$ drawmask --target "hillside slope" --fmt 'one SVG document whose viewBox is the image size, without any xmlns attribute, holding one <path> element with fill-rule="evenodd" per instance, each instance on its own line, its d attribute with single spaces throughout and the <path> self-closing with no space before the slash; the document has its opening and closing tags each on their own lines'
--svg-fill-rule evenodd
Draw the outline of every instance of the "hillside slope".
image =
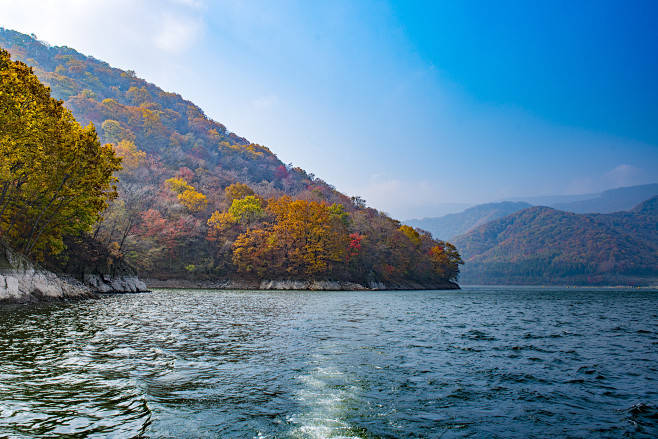
<svg viewBox="0 0 658 439">
<path fill-rule="evenodd" d="M 621 211 L 628 211 L 638 204 L 658 194 L 658 184 L 654 184 L 640 185 L 628 187 L 623 187 L 604 191 L 600 196 L 585 200 L 562 203 L 551 204 L 550 206 L 556 209 L 576 213 L 609 213 Z"/>
<path fill-rule="evenodd" d="M 462 282 L 470 284 L 541 284 L 648 285 L 658 283 L 658 196 L 639 205 L 630 212 L 619 212 L 612 214 L 577 214 L 544 207 L 532 207 L 484 225 L 458 237 L 454 241 L 464 257 L 465 265 L 462 271 Z"/>
<path fill-rule="evenodd" d="M 176 94 L 167 92 L 135 76 L 134 72 L 119 70 L 67 47 L 52 47 L 29 36 L 0 28 L 0 45 L 9 51 L 13 58 L 31 66 L 40 80 L 51 87 L 53 96 L 62 100 L 81 124 L 93 123 L 102 141 L 112 144 L 115 153 L 123 158 L 123 170 L 117 174 L 119 196 L 105 212 L 103 221 L 92 230 L 93 237 L 135 266 L 140 276 L 159 279 L 182 278 L 195 281 L 225 279 L 257 281 L 282 279 L 347 281 L 370 285 L 454 288 L 461 260 L 453 246 L 409 227 L 366 205 L 359 197 L 349 197 L 337 191 L 334 187 L 299 168 L 284 164 L 269 150 L 231 132 L 223 125 L 206 117 L 200 108 Z"/>
<path fill-rule="evenodd" d="M 529 203 L 505 201 L 505 202 L 481 204 L 467 209 L 460 213 L 450 214 L 444 216 L 432 218 L 417 219 L 405 221 L 405 224 L 431 232 L 435 238 L 445 240 L 451 240 L 455 237 L 464 233 L 478 226 L 486 223 L 506 216 L 532 206 Z"/>
</svg>

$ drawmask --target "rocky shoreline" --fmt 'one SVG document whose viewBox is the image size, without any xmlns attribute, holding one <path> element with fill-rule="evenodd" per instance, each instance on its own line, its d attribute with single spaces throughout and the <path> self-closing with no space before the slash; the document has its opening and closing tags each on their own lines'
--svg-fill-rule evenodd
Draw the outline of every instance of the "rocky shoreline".
<svg viewBox="0 0 658 439">
<path fill-rule="evenodd" d="M 147 278 L 143 282 L 150 288 L 210 289 L 260 290 L 298 290 L 321 291 L 366 291 L 389 290 L 430 290 L 439 289 L 446 290 L 460 288 L 457 284 L 450 282 L 438 284 L 437 283 L 425 284 L 413 282 L 395 283 L 370 282 L 367 286 L 357 283 L 342 281 L 318 280 L 237 280 L 208 281 L 204 280 L 196 281 L 181 279 L 170 279 L 164 280 Z"/>
<path fill-rule="evenodd" d="M 5 246 L 0 245 L 0 303 L 28 303 L 75 300 L 94 298 L 103 293 L 122 293 L 148 291 L 146 285 L 135 276 L 115 276 L 103 274 L 93 274 L 85 275 L 82 281 L 66 274 L 57 274 L 44 268 Z"/>
<path fill-rule="evenodd" d="M 133 273 L 125 269 L 116 271 L 112 274 L 96 273 L 77 273 L 76 277 L 69 273 L 56 273 L 40 266 L 4 245 L 0 245 L 0 304 L 15 303 L 31 303 L 55 301 L 63 301 L 96 298 L 101 294 L 114 293 L 134 293 L 147 291 L 151 288 L 218 289 L 253 290 L 296 290 L 319 291 L 353 291 L 459 289 L 458 285 L 451 282 L 426 284 L 413 282 L 393 283 L 371 282 L 366 285 L 344 281 L 320 280 L 220 280 L 216 281 L 204 280 L 195 281 L 182 279 L 147 279 L 141 280 Z"/>
</svg>

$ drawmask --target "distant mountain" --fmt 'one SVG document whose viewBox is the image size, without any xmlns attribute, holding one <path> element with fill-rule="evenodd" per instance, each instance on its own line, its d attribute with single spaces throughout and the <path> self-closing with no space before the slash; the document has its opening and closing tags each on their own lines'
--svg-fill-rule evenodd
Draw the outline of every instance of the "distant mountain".
<svg viewBox="0 0 658 439">
<path fill-rule="evenodd" d="M 460 213 L 456 213 L 434 218 L 425 218 L 421 220 L 416 219 L 405 221 L 405 224 L 431 232 L 435 238 L 443 240 L 451 240 L 458 235 L 465 233 L 473 228 L 494 220 L 501 218 L 519 211 L 526 208 L 531 207 L 531 204 L 523 202 L 515 202 L 508 201 L 504 202 L 482 204 L 467 209 Z"/>
<path fill-rule="evenodd" d="M 461 212 L 468 208 L 472 207 L 476 204 L 470 203 L 462 203 L 440 202 L 435 203 L 429 203 L 419 206 L 406 208 L 404 214 L 406 219 L 402 221 L 406 223 L 409 221 L 416 221 L 415 218 L 426 217 L 438 217 Z"/>
<path fill-rule="evenodd" d="M 601 196 L 601 193 L 588 193 L 590 194 L 566 195 L 548 195 L 524 197 L 518 197 L 508 198 L 500 201 L 508 201 L 525 202 L 535 206 L 545 206 L 552 207 L 557 204 L 575 202 L 597 198 Z"/>
<path fill-rule="evenodd" d="M 523 198 L 516 198 L 506 201 L 476 205 L 460 212 L 437 217 L 428 217 L 421 219 L 412 219 L 404 221 L 405 224 L 431 232 L 437 239 L 450 240 L 478 226 L 514 213 L 534 205 L 548 206 L 559 210 L 576 213 L 610 213 L 620 211 L 628 211 L 641 202 L 658 194 L 658 184 L 649 184 L 611 189 L 599 194 L 570 195 L 558 196 L 542 196 Z"/>
<path fill-rule="evenodd" d="M 600 193 L 573 195 L 539 196 L 510 198 L 508 201 L 521 201 L 529 203 L 536 206 L 546 206 L 565 211 L 577 213 L 610 213 L 618 211 L 626 211 L 631 209 L 639 203 L 652 197 L 658 194 L 658 183 L 640 185 L 610 189 Z"/>
<path fill-rule="evenodd" d="M 654 196 L 649 199 L 639 204 L 629 211 L 632 213 L 642 214 L 650 216 L 658 216 L 658 204 L 656 200 L 658 196 Z M 654 233 L 658 234 L 658 227 L 651 228 Z"/>
<path fill-rule="evenodd" d="M 560 210 L 577 213 L 609 213 L 630 210 L 639 203 L 652 197 L 658 194 L 658 184 L 653 184 L 641 185 L 629 187 L 625 187 L 607 190 L 598 196 L 590 199 L 575 201 L 550 204 L 550 207 Z"/>
<path fill-rule="evenodd" d="M 461 278 L 463 284 L 562 284 L 585 285 L 658 285 L 658 197 L 653 197 L 628 212 L 618 212 L 610 214 L 578 214 L 545 207 L 532 207 L 478 227 L 453 240 L 465 260 Z"/>
</svg>

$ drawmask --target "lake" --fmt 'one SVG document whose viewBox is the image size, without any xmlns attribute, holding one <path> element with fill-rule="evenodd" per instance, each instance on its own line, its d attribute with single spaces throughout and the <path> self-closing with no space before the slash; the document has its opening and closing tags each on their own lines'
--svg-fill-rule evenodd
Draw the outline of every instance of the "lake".
<svg viewBox="0 0 658 439">
<path fill-rule="evenodd" d="M 78 437 L 222 438 L 439 438 L 471 437 L 542 438 L 658 437 L 658 290 L 491 287 L 466 287 L 460 291 L 345 292 L 158 290 L 151 293 L 109 296 L 85 302 L 0 307 L 0 438 Z"/>
</svg>

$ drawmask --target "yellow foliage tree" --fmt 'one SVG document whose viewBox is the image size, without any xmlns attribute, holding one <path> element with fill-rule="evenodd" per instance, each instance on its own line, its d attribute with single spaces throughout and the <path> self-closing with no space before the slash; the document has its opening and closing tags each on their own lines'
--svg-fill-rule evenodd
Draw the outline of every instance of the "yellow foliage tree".
<svg viewBox="0 0 658 439">
<path fill-rule="evenodd" d="M 169 189 L 178 194 L 177 197 L 180 203 L 192 213 L 198 212 L 206 208 L 208 201 L 206 196 L 195 190 L 195 188 L 184 180 L 179 178 L 170 178 L 165 181 L 165 186 Z"/>
<path fill-rule="evenodd" d="M 198 212 L 206 208 L 208 202 L 206 196 L 194 190 L 186 190 L 177 196 L 180 203 L 184 206 L 191 212 Z"/>
<path fill-rule="evenodd" d="M 225 195 L 228 201 L 231 202 L 237 199 L 238 200 L 243 198 L 247 196 L 250 196 L 255 194 L 253 190 L 247 185 L 242 183 L 233 183 L 225 189 Z"/>
<path fill-rule="evenodd" d="M 413 228 L 407 225 L 401 225 L 398 230 L 404 234 L 409 240 L 410 242 L 416 246 L 419 246 L 421 243 L 421 237 L 419 233 Z"/>
<path fill-rule="evenodd" d="M 105 141 L 109 142 L 116 143 L 122 140 L 134 141 L 136 137 L 129 129 L 123 128 L 119 122 L 111 119 L 107 119 L 102 123 L 101 127 L 104 134 Z M 116 102 L 112 100 L 108 101 Z"/>
<path fill-rule="evenodd" d="M 261 200 L 254 195 L 250 195 L 240 199 L 234 199 L 230 208 L 229 209 L 229 214 L 238 222 L 245 225 L 249 225 L 261 219 L 265 216 Z"/>
<path fill-rule="evenodd" d="M 193 191 L 196 189 L 184 180 L 179 178 L 170 178 L 165 181 L 165 186 L 169 189 L 175 192 L 179 195 L 186 191 Z"/>
<path fill-rule="evenodd" d="M 133 171 L 146 163 L 146 152 L 139 150 L 133 142 L 129 140 L 121 140 L 118 144 L 113 146 L 114 151 L 116 156 L 122 158 L 122 162 L 123 170 L 129 172 Z"/>
<path fill-rule="evenodd" d="M 207 223 L 210 229 L 208 236 L 210 240 L 214 240 L 220 235 L 238 222 L 230 213 L 226 212 L 223 213 L 216 210 L 211 216 Z"/>
<path fill-rule="evenodd" d="M 267 210 L 276 218 L 275 222 L 263 229 L 250 230 L 240 236 L 234 244 L 233 263 L 243 272 L 268 273 L 275 276 L 291 275 L 296 276 L 321 276 L 331 271 L 333 264 L 344 262 L 349 240 L 347 229 L 340 216 L 333 214 L 327 204 L 302 200 L 293 200 L 286 196 L 276 200 L 269 200 Z"/>
<path fill-rule="evenodd" d="M 0 48 L 0 234 L 25 254 L 41 257 L 46 253 L 57 253 L 64 248 L 62 236 L 82 233 L 98 220 L 100 212 L 107 207 L 107 202 L 117 196 L 113 173 L 122 168 L 110 145 L 101 146 L 92 124 L 83 129 L 61 102 L 50 97 L 50 90 L 40 83 L 29 67 L 19 62 L 12 62 L 8 53 Z"/>
<path fill-rule="evenodd" d="M 459 266 L 464 263 L 455 246 L 447 242 L 439 241 L 439 244 L 431 248 L 429 254 L 431 262 L 432 261 L 435 271 L 438 275 L 446 280 L 456 280 L 459 270 Z"/>
</svg>

